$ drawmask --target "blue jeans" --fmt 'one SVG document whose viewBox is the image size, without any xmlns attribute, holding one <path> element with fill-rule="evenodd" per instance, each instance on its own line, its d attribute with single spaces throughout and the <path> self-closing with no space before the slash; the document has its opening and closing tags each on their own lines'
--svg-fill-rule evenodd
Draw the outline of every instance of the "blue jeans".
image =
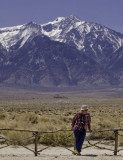
<svg viewBox="0 0 123 160">
<path fill-rule="evenodd" d="M 75 142 L 76 150 L 79 152 L 81 152 L 81 149 L 86 135 L 86 131 L 83 127 L 82 131 L 76 130 L 74 130 Z"/>
</svg>

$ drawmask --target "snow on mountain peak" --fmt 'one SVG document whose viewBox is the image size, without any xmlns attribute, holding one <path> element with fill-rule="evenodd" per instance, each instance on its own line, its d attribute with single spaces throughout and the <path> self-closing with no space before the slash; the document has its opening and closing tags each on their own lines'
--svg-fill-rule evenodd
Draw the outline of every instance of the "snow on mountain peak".
<svg viewBox="0 0 123 160">
<path fill-rule="evenodd" d="M 94 23 L 89 23 L 81 20 L 76 16 L 72 14 L 73 15 L 71 15 L 67 17 L 59 17 L 52 21 L 41 25 L 39 25 L 33 22 L 30 22 L 26 24 L 18 26 L 2 28 L 0 28 L 0 42 L 3 46 L 5 49 L 9 50 L 11 46 L 15 45 L 18 41 L 20 45 L 19 48 L 21 48 L 30 37 L 32 38 L 38 34 L 42 34 L 47 36 L 51 38 L 52 40 L 61 42 L 66 43 L 77 48 L 79 50 L 84 50 L 85 46 L 88 42 L 89 46 L 92 42 L 97 44 L 100 45 L 99 50 L 102 50 L 100 43 L 106 40 L 109 44 L 113 44 L 114 51 L 115 50 L 116 50 L 123 45 L 123 38 L 119 33 L 119 35 L 114 31 L 101 25 Z"/>
<path fill-rule="evenodd" d="M 4 48 L 8 50 L 12 45 L 16 44 L 17 40 L 16 36 L 20 33 L 18 32 L 24 28 L 24 25 L 18 25 L 20 26 L 8 27 L 4 28 L 0 28 L 0 41 Z"/>
<path fill-rule="evenodd" d="M 42 33 L 47 36 L 51 38 L 52 40 L 59 41 L 65 43 L 69 39 L 70 44 L 73 41 L 77 48 L 77 49 L 81 50 L 84 46 L 83 47 L 83 42 L 82 38 L 79 38 L 82 40 L 78 40 L 78 38 L 77 36 L 81 37 L 82 36 L 83 32 L 85 34 L 89 33 L 91 29 L 89 25 L 84 21 L 82 21 L 77 17 L 73 15 L 68 16 L 70 17 L 60 17 L 55 20 L 51 22 L 49 22 L 45 24 L 41 25 L 42 29 Z"/>
<path fill-rule="evenodd" d="M 20 49 L 28 39 L 33 33 L 37 33 L 41 32 L 41 28 L 39 24 L 38 26 L 37 24 L 33 22 L 29 22 L 29 23 L 22 25 L 12 27 L 0 28 L 0 41 L 3 47 L 8 51 L 9 51 L 10 47 L 14 45 L 19 41 L 22 40 L 21 44 L 20 45 Z"/>
<path fill-rule="evenodd" d="M 43 34 L 49 37 L 53 40 L 63 42 L 75 47 L 79 50 L 85 49 L 84 48 L 85 39 L 87 41 L 85 42 L 91 43 L 88 41 L 96 41 L 96 39 L 99 39 L 99 41 L 103 41 L 107 39 L 108 42 L 113 44 L 114 49 L 118 49 L 122 44 L 121 43 L 123 38 L 121 37 L 123 36 L 118 36 L 114 34 L 115 30 L 114 32 L 110 29 L 104 26 L 94 23 L 89 23 L 81 20 L 73 14 L 68 17 L 64 17 L 58 18 L 55 20 L 51 22 L 41 25 Z"/>
<path fill-rule="evenodd" d="M 45 26 L 49 24 L 55 24 L 60 22 L 66 18 L 63 17 L 59 17 L 57 18 L 53 21 L 48 22 L 48 23 L 43 24 L 40 26 Z"/>
<path fill-rule="evenodd" d="M 75 21 L 81 21 L 78 17 L 73 14 L 71 14 L 68 18 Z"/>
<path fill-rule="evenodd" d="M 66 18 L 63 17 L 59 17 L 55 19 L 56 22 L 60 22 Z"/>
<path fill-rule="evenodd" d="M 8 27 L 0 28 L 0 31 L 3 32 L 15 30 L 21 29 L 23 26 L 24 25 L 20 25 L 16 26 Z"/>
</svg>

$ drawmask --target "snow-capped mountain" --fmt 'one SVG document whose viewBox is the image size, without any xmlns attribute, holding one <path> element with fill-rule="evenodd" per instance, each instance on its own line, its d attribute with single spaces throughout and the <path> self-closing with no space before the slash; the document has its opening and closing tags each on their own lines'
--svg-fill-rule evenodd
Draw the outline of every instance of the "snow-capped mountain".
<svg viewBox="0 0 123 160">
<path fill-rule="evenodd" d="M 58 18 L 55 20 L 46 24 L 41 25 L 42 29 L 42 33 L 49 37 L 53 40 L 61 42 L 66 43 L 71 46 L 75 47 L 79 50 L 86 53 L 86 55 L 88 55 L 99 60 L 101 60 L 105 58 L 109 53 L 110 52 L 114 52 L 120 48 L 123 44 L 123 35 L 112 30 L 104 26 L 94 23 L 90 23 L 83 21 L 80 20 L 80 19 L 73 15 L 68 16 L 70 17 L 64 18 Z"/>
<path fill-rule="evenodd" d="M 123 54 L 122 50 L 123 46 L 123 34 L 119 33 L 99 24 L 82 21 L 77 17 L 73 15 L 68 16 L 70 17 L 60 17 L 51 22 L 45 24 L 39 25 L 33 22 L 18 26 L 4 28 L 0 28 L 0 82 L 12 83 L 17 84 L 35 85 L 44 86 L 69 86 L 73 85 L 80 86 L 100 86 L 121 85 L 123 80 L 123 69 L 122 64 L 123 58 Z"/>
<path fill-rule="evenodd" d="M 0 29 L 0 42 L 7 51 L 9 51 L 10 48 L 15 45 L 19 42 L 21 42 L 19 46 L 20 49 L 23 46 L 27 40 L 36 36 L 37 35 L 41 34 L 41 26 L 36 24 L 37 23 L 30 22 L 30 23 L 23 25 L 11 27 L 3 28 Z"/>
</svg>

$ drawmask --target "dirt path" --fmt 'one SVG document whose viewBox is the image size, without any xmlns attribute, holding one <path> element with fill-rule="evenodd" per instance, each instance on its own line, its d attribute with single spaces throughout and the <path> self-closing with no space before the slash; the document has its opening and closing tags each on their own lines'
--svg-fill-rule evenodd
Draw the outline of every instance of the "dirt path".
<svg viewBox="0 0 123 160">
<path fill-rule="evenodd" d="M 83 151 L 81 156 L 77 156 L 73 155 L 72 154 L 71 152 L 63 148 L 59 147 L 50 147 L 47 149 L 41 152 L 39 156 L 38 154 L 38 157 L 34 157 L 34 154 L 31 152 L 21 147 L 17 147 L 17 148 L 10 146 L 10 147 L 3 149 L 0 150 L 0 160 L 52 160 L 56 159 L 61 160 L 95 160 L 123 160 L 123 152 L 122 150 L 119 154 L 118 152 L 118 156 L 113 156 L 113 152 L 105 150 L 101 150 L 93 148 L 94 147 L 90 148 L 83 150 Z"/>
</svg>

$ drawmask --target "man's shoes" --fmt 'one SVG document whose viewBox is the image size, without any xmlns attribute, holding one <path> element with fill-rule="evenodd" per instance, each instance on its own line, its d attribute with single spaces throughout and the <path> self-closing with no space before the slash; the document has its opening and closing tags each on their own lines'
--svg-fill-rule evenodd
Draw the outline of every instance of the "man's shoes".
<svg viewBox="0 0 123 160">
<path fill-rule="evenodd" d="M 79 154 L 78 153 L 77 149 L 76 151 L 75 149 L 72 153 L 75 155 Z"/>
<path fill-rule="evenodd" d="M 76 150 L 75 149 L 72 153 L 75 155 L 81 156 L 79 155 L 81 155 L 80 152 L 79 152 Z"/>
<path fill-rule="evenodd" d="M 80 156 L 81 156 L 81 153 L 79 151 L 77 155 Z"/>
</svg>

